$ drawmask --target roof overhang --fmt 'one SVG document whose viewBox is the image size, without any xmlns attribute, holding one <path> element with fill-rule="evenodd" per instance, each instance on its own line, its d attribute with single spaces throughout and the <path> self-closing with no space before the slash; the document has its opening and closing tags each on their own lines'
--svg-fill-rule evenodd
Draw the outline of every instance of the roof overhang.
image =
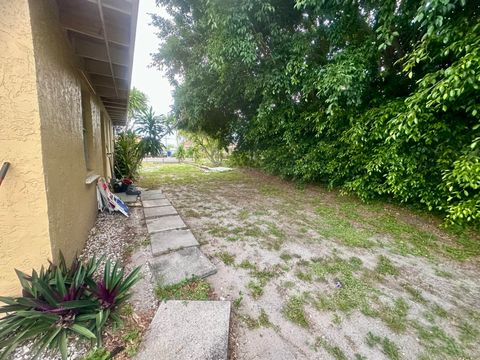
<svg viewBox="0 0 480 360">
<path fill-rule="evenodd" d="M 57 0 L 60 21 L 65 31 L 75 53 L 83 64 L 82 72 L 91 89 L 102 101 L 114 125 L 125 125 L 127 115 L 128 97 L 131 79 L 136 26 L 138 10 L 138 0 Z"/>
</svg>

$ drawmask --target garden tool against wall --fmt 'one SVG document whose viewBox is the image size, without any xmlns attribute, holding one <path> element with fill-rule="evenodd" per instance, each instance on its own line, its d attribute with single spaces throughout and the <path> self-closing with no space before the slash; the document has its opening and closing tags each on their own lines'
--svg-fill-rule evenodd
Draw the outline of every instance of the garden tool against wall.
<svg viewBox="0 0 480 360">
<path fill-rule="evenodd" d="M 5 161 L 0 169 L 0 185 L 1 185 L 7 173 L 10 166 L 10 163 Z"/>
</svg>

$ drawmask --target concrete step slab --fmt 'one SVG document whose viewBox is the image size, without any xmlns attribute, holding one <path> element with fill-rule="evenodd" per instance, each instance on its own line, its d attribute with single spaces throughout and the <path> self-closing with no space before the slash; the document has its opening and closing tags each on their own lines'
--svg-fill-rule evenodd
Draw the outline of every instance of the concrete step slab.
<svg viewBox="0 0 480 360">
<path fill-rule="evenodd" d="M 158 218 L 150 219 L 146 219 L 147 229 L 150 234 L 158 232 L 172 230 L 180 229 L 184 229 L 187 227 L 179 215 L 172 215 L 170 216 L 165 216 Z"/>
<path fill-rule="evenodd" d="M 198 242 L 190 230 L 174 230 L 170 231 L 167 231 L 151 234 L 151 245 L 153 256 L 157 256 L 173 251 L 189 247 L 195 246 L 199 246 Z"/>
<path fill-rule="evenodd" d="M 138 199 L 138 195 L 128 195 L 124 192 L 120 192 L 122 193 L 115 193 L 115 195 L 119 198 L 125 203 L 127 204 L 136 203 Z"/>
<path fill-rule="evenodd" d="M 141 348 L 135 359 L 140 360 L 164 359 L 173 360 L 227 360 L 231 304 L 227 301 L 192 301 L 172 300 L 161 303 L 147 332 Z"/>
<path fill-rule="evenodd" d="M 189 247 L 155 257 L 150 264 L 154 278 L 157 284 L 163 286 L 176 284 L 186 279 L 189 279 L 193 277 L 202 278 L 209 276 L 217 272 L 216 268 L 209 260 L 199 249 L 198 247 Z"/>
<path fill-rule="evenodd" d="M 178 215 L 177 211 L 176 210 L 173 206 L 163 206 L 159 207 L 156 207 L 144 208 L 144 214 L 146 219 L 170 215 Z"/>
<path fill-rule="evenodd" d="M 161 194 L 164 192 L 160 189 L 146 189 L 142 191 L 142 194 L 155 194 L 159 193 Z"/>
<path fill-rule="evenodd" d="M 160 191 L 162 190 L 148 190 L 150 191 L 146 191 L 142 192 L 141 196 L 142 200 L 151 200 L 164 199 L 166 198 L 164 194 Z"/>
<path fill-rule="evenodd" d="M 169 200 L 167 199 L 158 199 L 154 200 L 142 200 L 143 206 L 145 208 L 153 207 L 166 206 L 171 206 L 171 204 Z"/>
</svg>

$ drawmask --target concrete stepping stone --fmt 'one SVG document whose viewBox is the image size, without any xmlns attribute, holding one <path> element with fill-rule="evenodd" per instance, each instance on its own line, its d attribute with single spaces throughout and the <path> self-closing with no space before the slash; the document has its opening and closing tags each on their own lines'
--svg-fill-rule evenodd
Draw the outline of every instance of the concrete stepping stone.
<svg viewBox="0 0 480 360">
<path fill-rule="evenodd" d="M 231 306 L 229 301 L 192 301 L 172 300 L 161 303 L 149 328 L 140 351 L 134 359 L 139 360 L 165 359 L 172 360 L 227 360 L 228 343 Z"/>
<path fill-rule="evenodd" d="M 199 249 L 198 247 L 190 247 L 171 252 L 154 258 L 150 265 L 152 272 L 157 284 L 162 285 L 171 285 L 179 283 L 185 279 L 189 279 L 193 277 L 202 278 L 209 276 L 217 272 L 216 268 L 209 260 Z"/>
<path fill-rule="evenodd" d="M 153 256 L 161 255 L 172 251 L 194 246 L 199 246 L 198 242 L 190 230 L 174 230 L 170 231 L 167 231 L 151 234 L 151 245 Z"/>
<path fill-rule="evenodd" d="M 141 196 L 142 200 L 151 200 L 164 199 L 166 198 L 164 194 L 160 191 L 162 190 L 150 190 L 142 192 Z"/>
<path fill-rule="evenodd" d="M 144 208 L 144 214 L 146 219 L 151 218 L 169 215 L 176 215 L 178 214 L 176 210 L 173 206 L 160 206 L 162 207 L 158 207 Z"/>
<path fill-rule="evenodd" d="M 170 216 L 165 216 L 158 218 L 150 219 L 146 219 L 147 229 L 150 234 L 163 231 L 180 229 L 184 229 L 187 227 L 179 215 L 172 215 Z"/>
<path fill-rule="evenodd" d="M 157 199 L 153 200 L 142 200 L 143 207 L 146 208 L 152 207 L 167 206 L 171 206 L 171 204 L 169 200 L 167 199 Z"/>
<path fill-rule="evenodd" d="M 119 198 L 125 203 L 127 204 L 136 203 L 138 199 L 138 195 L 128 195 L 124 192 L 120 192 L 122 193 L 114 193 L 114 195 L 115 195 Z"/>
</svg>

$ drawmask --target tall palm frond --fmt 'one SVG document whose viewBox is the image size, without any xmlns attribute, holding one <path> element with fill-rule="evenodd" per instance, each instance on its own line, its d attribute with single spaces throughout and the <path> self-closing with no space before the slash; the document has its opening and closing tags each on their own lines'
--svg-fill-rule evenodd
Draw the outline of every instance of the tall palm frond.
<svg viewBox="0 0 480 360">
<path fill-rule="evenodd" d="M 161 139 L 167 134 L 171 133 L 171 129 L 168 123 L 167 118 L 163 115 L 156 115 L 151 106 L 149 109 L 139 112 L 135 118 L 136 132 L 142 136 L 140 143 L 140 149 L 143 155 L 159 156 L 164 148 L 164 146 L 161 142 Z"/>
</svg>

